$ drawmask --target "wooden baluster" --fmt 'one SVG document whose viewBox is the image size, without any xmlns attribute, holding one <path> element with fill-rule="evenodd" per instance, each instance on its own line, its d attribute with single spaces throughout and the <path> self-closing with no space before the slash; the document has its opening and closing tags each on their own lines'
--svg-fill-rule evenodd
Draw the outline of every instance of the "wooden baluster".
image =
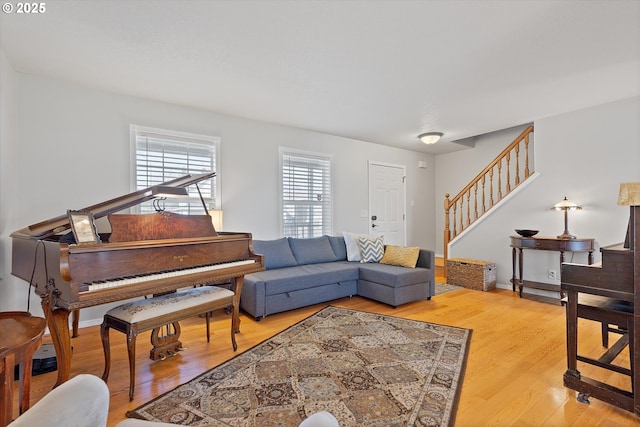
<svg viewBox="0 0 640 427">
<path fill-rule="evenodd" d="M 498 190 L 498 200 L 501 200 L 502 198 L 502 189 L 501 176 L 502 160 L 500 159 L 497 164 L 498 168 L 498 184 L 497 182 Z"/>
<path fill-rule="evenodd" d="M 529 177 L 530 173 L 529 166 L 529 148 L 528 150 L 529 142 L 529 134 L 528 132 L 525 136 L 525 153 L 526 157 L 525 168 L 525 179 Z"/>
<path fill-rule="evenodd" d="M 464 229 L 463 221 L 464 211 L 464 197 L 461 197 L 460 200 L 460 210 L 459 221 L 460 231 L 461 233 Z"/>
<path fill-rule="evenodd" d="M 477 195 L 478 187 L 478 183 L 476 182 L 474 186 L 474 221 L 478 219 L 478 204 Z"/>
<path fill-rule="evenodd" d="M 457 216 L 457 201 L 453 206 L 454 211 L 453 212 L 453 233 L 452 238 L 455 238 L 457 235 L 457 220 L 456 222 Z"/>
<path fill-rule="evenodd" d="M 494 200 L 493 195 L 494 193 L 493 188 L 493 184 L 494 168 L 492 167 L 489 172 L 490 174 L 490 188 L 489 192 L 490 196 L 490 207 L 491 209 L 494 205 Z"/>
<path fill-rule="evenodd" d="M 486 196 L 485 198 L 486 192 L 485 184 L 486 180 L 486 175 L 485 173 L 482 177 L 482 213 L 483 215 L 486 211 Z"/>
<path fill-rule="evenodd" d="M 515 150 L 516 156 L 515 154 L 516 159 L 515 174 L 515 184 L 517 187 L 520 183 L 519 168 L 519 143 L 515 146 Z"/>
<path fill-rule="evenodd" d="M 471 222 L 470 205 L 471 207 L 471 189 L 470 187 L 467 193 L 467 218 L 466 225 L 469 226 Z"/>
<path fill-rule="evenodd" d="M 509 151 L 506 155 L 506 194 L 509 194 L 511 190 L 510 166 L 510 153 Z"/>
</svg>

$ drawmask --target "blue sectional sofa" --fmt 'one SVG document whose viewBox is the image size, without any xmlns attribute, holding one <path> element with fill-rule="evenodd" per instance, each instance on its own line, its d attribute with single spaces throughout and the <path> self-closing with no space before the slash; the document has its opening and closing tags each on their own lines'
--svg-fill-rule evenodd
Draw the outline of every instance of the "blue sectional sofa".
<svg viewBox="0 0 640 427">
<path fill-rule="evenodd" d="M 345 240 L 342 236 L 323 236 L 316 238 L 301 239 L 297 238 L 284 238 L 273 240 L 253 240 L 253 249 L 255 253 L 264 255 L 266 271 L 245 275 L 240 304 L 242 309 L 258 320 L 268 315 L 349 296 L 358 295 L 388 304 L 394 307 L 409 302 L 424 299 L 429 299 L 435 294 L 435 282 L 434 251 L 420 249 L 415 268 L 377 263 L 367 263 L 348 261 Z"/>
</svg>

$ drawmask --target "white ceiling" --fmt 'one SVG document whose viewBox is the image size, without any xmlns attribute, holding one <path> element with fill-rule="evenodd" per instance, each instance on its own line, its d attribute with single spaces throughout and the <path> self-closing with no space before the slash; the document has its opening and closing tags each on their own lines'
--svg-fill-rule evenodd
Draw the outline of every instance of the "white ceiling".
<svg viewBox="0 0 640 427">
<path fill-rule="evenodd" d="M 625 98 L 640 95 L 640 0 L 519 0 L 269 1 L 47 1 L 44 14 L 1 13 L 0 22 L 1 45 L 15 71 L 55 78 L 94 88 L 205 109 L 222 113 L 436 154 L 453 151 L 465 146 L 452 142 L 534 121 L 539 118 Z M 432 147 L 421 143 L 415 136 L 428 130 L 445 132 L 443 139 Z"/>
</svg>

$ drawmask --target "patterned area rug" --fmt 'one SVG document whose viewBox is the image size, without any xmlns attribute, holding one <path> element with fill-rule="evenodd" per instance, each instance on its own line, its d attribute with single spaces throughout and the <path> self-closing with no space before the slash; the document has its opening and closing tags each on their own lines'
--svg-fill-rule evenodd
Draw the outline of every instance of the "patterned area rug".
<svg viewBox="0 0 640 427">
<path fill-rule="evenodd" d="M 445 283 L 436 282 L 435 289 L 435 295 L 439 295 L 450 292 L 456 290 L 463 289 L 463 287 L 455 285 L 452 285 Z"/>
<path fill-rule="evenodd" d="M 232 359 L 127 414 L 131 417 L 194 426 L 297 426 L 301 420 L 318 411 L 327 410 L 337 418 L 341 426 L 445 426 L 453 424 L 471 334 L 471 330 L 330 306 Z"/>
<path fill-rule="evenodd" d="M 445 283 L 436 282 L 436 295 L 440 295 L 448 293 L 446 292 L 456 291 L 459 289 L 464 289 L 462 286 L 452 285 Z"/>
</svg>

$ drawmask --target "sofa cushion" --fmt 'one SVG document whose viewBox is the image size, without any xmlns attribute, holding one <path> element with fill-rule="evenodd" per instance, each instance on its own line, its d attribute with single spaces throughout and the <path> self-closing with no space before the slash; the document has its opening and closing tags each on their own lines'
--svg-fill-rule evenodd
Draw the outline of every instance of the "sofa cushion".
<svg viewBox="0 0 640 427">
<path fill-rule="evenodd" d="M 358 245 L 360 250 L 361 256 L 361 263 L 375 263 L 379 262 L 382 258 L 384 254 L 384 250 L 383 237 L 382 236 L 378 237 L 358 237 Z"/>
<path fill-rule="evenodd" d="M 395 265 L 410 268 L 415 268 L 419 256 L 420 248 L 418 247 L 404 247 L 391 245 L 387 245 L 385 248 L 384 255 L 380 261 L 381 264 Z"/>
<path fill-rule="evenodd" d="M 253 240 L 252 244 L 255 253 L 264 255 L 265 267 L 267 270 L 281 268 L 296 266 L 297 264 L 296 259 L 292 252 L 287 238 L 280 238 L 282 239 L 264 241 L 260 240 Z"/>
<path fill-rule="evenodd" d="M 327 236 L 331 245 L 333 251 L 338 261 L 343 261 L 347 260 L 347 252 L 344 237 L 340 236 Z"/>
<path fill-rule="evenodd" d="M 333 262 L 329 263 L 325 263 L 301 265 L 294 267 L 263 271 L 246 275 L 244 279 L 245 284 L 256 285 L 262 283 L 266 283 L 265 295 L 273 295 L 335 283 L 357 280 L 359 275 L 358 266 L 359 265 L 339 262 Z"/>
<path fill-rule="evenodd" d="M 360 262 L 361 258 L 360 250 L 358 242 L 358 237 L 370 237 L 366 234 L 360 234 L 345 232 L 343 232 L 344 239 L 346 247 L 348 261 L 355 261 Z"/>
<path fill-rule="evenodd" d="M 329 262 L 333 262 L 338 260 L 332 248 L 327 236 L 320 236 L 322 237 L 310 238 L 289 238 L 289 244 L 298 265 L 311 264 Z"/>
<path fill-rule="evenodd" d="M 366 264 L 359 264 L 359 279 L 382 284 L 392 287 L 400 287 L 420 283 L 431 282 L 430 269 L 418 268 L 409 269 L 404 267 L 375 263 L 368 263 Z"/>
</svg>

